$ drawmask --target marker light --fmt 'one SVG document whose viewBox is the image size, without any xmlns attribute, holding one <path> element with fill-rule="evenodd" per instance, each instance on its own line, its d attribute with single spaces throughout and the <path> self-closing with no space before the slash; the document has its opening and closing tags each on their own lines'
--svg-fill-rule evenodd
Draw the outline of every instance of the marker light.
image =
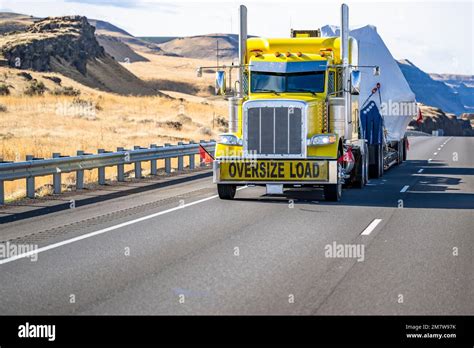
<svg viewBox="0 0 474 348">
<path fill-rule="evenodd" d="M 275 56 L 278 57 L 281 55 L 280 52 L 276 51 L 278 52 L 275 52 Z"/>
<path fill-rule="evenodd" d="M 296 54 L 299 58 L 300 56 L 301 58 L 302 54 L 301 52 L 297 52 Z"/>
<path fill-rule="evenodd" d="M 291 52 L 287 52 L 286 55 L 288 57 L 290 57 L 292 55 Z"/>
</svg>

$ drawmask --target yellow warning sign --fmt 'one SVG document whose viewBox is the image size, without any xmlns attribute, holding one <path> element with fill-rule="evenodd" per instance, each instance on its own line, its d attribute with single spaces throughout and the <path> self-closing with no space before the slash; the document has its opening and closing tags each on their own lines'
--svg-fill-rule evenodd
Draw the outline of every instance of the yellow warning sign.
<svg viewBox="0 0 474 348">
<path fill-rule="evenodd" d="M 220 162 L 220 180 L 223 181 L 312 181 L 328 181 L 328 161 L 314 160 L 255 160 L 253 161 L 244 161 Z"/>
</svg>

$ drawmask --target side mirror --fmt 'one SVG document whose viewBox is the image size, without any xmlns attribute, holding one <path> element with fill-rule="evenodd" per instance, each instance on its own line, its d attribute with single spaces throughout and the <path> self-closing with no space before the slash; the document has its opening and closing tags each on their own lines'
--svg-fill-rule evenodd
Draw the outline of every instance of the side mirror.
<svg viewBox="0 0 474 348">
<path fill-rule="evenodd" d="M 202 77 L 202 68 L 198 68 L 196 71 L 197 78 L 198 77 Z"/>
<path fill-rule="evenodd" d="M 215 94 L 218 95 L 225 95 L 226 91 L 226 76 L 225 71 L 221 70 L 220 70 L 216 72 L 216 77 Z"/>
<path fill-rule="evenodd" d="M 353 95 L 359 95 L 360 91 L 361 75 L 359 70 L 352 70 L 350 76 L 350 93 Z"/>
<path fill-rule="evenodd" d="M 373 74 L 375 76 L 379 76 L 380 74 L 380 68 L 381 67 L 378 66 L 374 67 Z"/>
</svg>

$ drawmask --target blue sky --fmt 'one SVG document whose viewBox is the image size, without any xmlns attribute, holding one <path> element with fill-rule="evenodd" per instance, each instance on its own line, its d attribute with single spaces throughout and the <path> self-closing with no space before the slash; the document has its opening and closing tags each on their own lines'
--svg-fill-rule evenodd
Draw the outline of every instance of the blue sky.
<svg viewBox="0 0 474 348">
<path fill-rule="evenodd" d="M 317 28 L 327 24 L 339 24 L 339 2 L 326 0 L 248 1 L 195 1 L 125 0 L 0 0 L 0 9 L 38 16 L 54 16 L 72 14 L 81 14 L 92 18 L 106 20 L 137 36 L 182 36 L 224 32 L 237 33 L 237 8 L 240 3 L 247 5 L 249 14 L 249 32 L 254 35 L 287 37 L 291 28 Z M 354 0 L 345 2 L 350 6 L 350 24 L 356 26 L 374 24 L 395 58 L 407 58 L 426 72 L 474 74 L 474 6 L 472 0 L 450 1 L 363 1 Z"/>
</svg>

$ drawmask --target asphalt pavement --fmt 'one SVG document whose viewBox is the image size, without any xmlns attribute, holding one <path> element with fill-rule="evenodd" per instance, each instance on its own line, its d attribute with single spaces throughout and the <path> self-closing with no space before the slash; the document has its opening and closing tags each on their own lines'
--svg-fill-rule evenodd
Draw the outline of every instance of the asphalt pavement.
<svg viewBox="0 0 474 348">
<path fill-rule="evenodd" d="M 203 175 L 172 185 L 154 187 L 67 209 L 0 224 L 0 241 L 18 245 L 35 245 L 39 253 L 20 258 L 12 256 L 0 260 L 0 314 L 376 314 L 474 314 L 474 138 L 450 137 L 411 137 L 408 161 L 387 171 L 381 179 L 373 180 L 363 189 L 344 189 L 342 202 L 325 202 L 321 192 L 299 189 L 289 190 L 282 196 L 266 196 L 263 187 L 244 187 L 239 190 L 234 201 L 218 200 L 211 176 Z"/>
</svg>

